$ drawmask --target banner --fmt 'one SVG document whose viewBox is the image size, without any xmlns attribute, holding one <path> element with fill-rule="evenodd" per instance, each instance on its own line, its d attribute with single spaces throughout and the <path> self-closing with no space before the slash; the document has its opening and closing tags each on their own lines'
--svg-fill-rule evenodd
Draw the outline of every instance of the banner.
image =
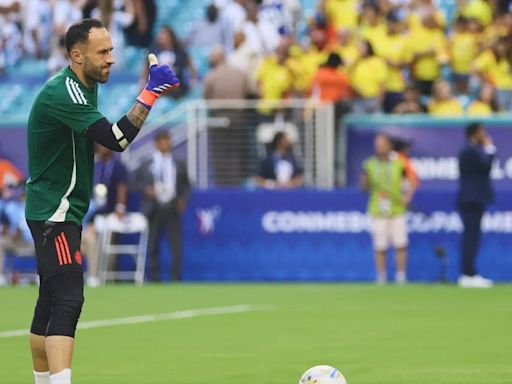
<svg viewBox="0 0 512 384">
<path fill-rule="evenodd" d="M 302 190 L 285 192 L 271 191 L 218 190 L 194 192 L 185 217 L 184 276 L 185 280 L 230 281 L 373 281 L 375 277 L 372 246 L 368 231 L 368 220 L 365 212 L 367 195 L 355 190 L 341 190 L 329 192 Z M 459 273 L 459 242 L 462 225 L 454 206 L 455 196 L 453 192 L 419 192 L 415 199 L 419 211 L 407 214 L 410 231 L 410 254 L 408 268 L 409 279 L 413 281 L 437 281 L 442 273 L 442 256 L 446 255 L 448 278 L 455 281 Z M 496 204 L 485 216 L 483 224 L 484 234 L 478 265 L 483 275 L 498 280 L 512 280 L 512 201 L 510 192 L 498 192 Z M 394 276 L 394 260 L 390 252 L 389 263 L 389 276 Z"/>
<path fill-rule="evenodd" d="M 357 186 L 364 160 L 374 153 L 373 144 L 374 138 L 377 132 L 386 132 L 392 136 L 408 139 L 413 143 L 410 153 L 422 182 L 422 188 L 431 189 L 456 188 L 459 176 L 457 155 L 465 144 L 465 128 L 469 121 L 462 120 L 449 120 L 436 124 L 426 124 L 410 122 L 409 124 L 402 123 L 398 126 L 383 120 L 368 126 L 368 122 L 347 122 L 347 181 L 349 186 Z M 498 149 L 498 154 L 491 174 L 497 188 L 512 188 L 512 130 L 509 124 L 505 125 L 497 122 L 489 122 L 486 126 Z"/>
</svg>

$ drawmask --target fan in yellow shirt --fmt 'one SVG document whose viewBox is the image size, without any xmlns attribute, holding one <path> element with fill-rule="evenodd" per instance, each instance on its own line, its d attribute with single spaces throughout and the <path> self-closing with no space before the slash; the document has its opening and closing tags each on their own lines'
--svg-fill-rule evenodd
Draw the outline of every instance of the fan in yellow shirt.
<svg viewBox="0 0 512 384">
<path fill-rule="evenodd" d="M 407 39 L 402 33 L 402 24 L 394 12 L 387 15 L 387 32 L 377 38 L 374 45 L 377 55 L 386 61 L 388 68 L 388 72 L 385 87 L 385 93 L 383 106 L 384 112 L 391 113 L 397 104 L 403 100 L 403 92 L 406 87 L 406 83 L 404 75 L 402 71 L 407 59 L 406 50 Z"/>
<path fill-rule="evenodd" d="M 467 110 L 467 115 L 482 116 L 487 116 L 499 111 L 498 110 L 498 106 L 496 101 L 494 89 L 492 85 L 488 84 L 483 84 L 480 90 L 478 99 L 477 99 L 470 103 Z"/>
<path fill-rule="evenodd" d="M 303 50 L 299 45 L 295 44 L 291 46 L 289 58 L 287 60 L 287 65 L 293 76 L 293 86 L 296 91 L 303 92 L 310 89 L 312 80 L 316 72 L 321 65 L 326 62 L 329 52 L 326 46 L 327 42 L 327 37 L 325 31 L 320 28 L 312 28 L 310 32 L 311 45 L 307 50 Z"/>
<path fill-rule="evenodd" d="M 449 52 L 456 94 L 468 93 L 469 89 L 469 81 L 472 63 L 478 52 L 478 45 L 477 36 L 468 29 L 468 20 L 460 15 L 456 20 L 455 29 L 449 41 Z"/>
<path fill-rule="evenodd" d="M 280 100 L 287 97 L 292 88 L 293 82 L 293 76 L 287 64 L 289 51 L 289 47 L 286 43 L 281 43 L 276 50 L 275 54 L 267 57 L 261 62 L 257 71 L 257 77 L 261 101 L 259 107 L 259 111 L 263 114 L 271 114 L 276 100 Z"/>
<path fill-rule="evenodd" d="M 361 114 L 376 113 L 380 111 L 385 87 L 385 83 L 388 75 L 388 71 L 386 63 L 383 59 L 375 55 L 373 48 L 370 42 L 364 40 L 360 42 L 360 59 L 354 66 L 350 74 L 351 83 L 353 89 L 357 94 L 353 102 L 353 112 Z"/>
<path fill-rule="evenodd" d="M 438 9 L 432 0 L 415 0 L 408 3 L 409 9 L 409 13 L 406 20 L 409 31 L 413 31 L 417 28 L 422 28 L 422 16 L 426 14 L 432 14 L 438 27 L 441 29 L 444 29 L 446 25 L 446 21 L 444 16 L 442 12 Z"/>
<path fill-rule="evenodd" d="M 348 28 L 353 30 L 357 27 L 358 19 L 358 0 L 320 0 L 320 7 L 325 13 L 328 23 L 332 25 L 337 30 L 341 28 Z"/>
<path fill-rule="evenodd" d="M 512 66 L 508 57 L 508 41 L 506 37 L 502 37 L 493 44 L 492 48 L 481 53 L 475 60 L 473 68 L 477 74 L 484 82 L 488 82 L 496 88 L 496 96 L 499 108 L 504 111 L 512 111 Z"/>
<path fill-rule="evenodd" d="M 385 23 L 381 18 L 379 14 L 379 8 L 373 3 L 368 2 L 363 4 L 361 18 L 360 26 L 358 31 L 358 35 L 361 40 L 367 40 L 375 46 L 379 37 L 385 35 L 387 31 L 387 28 Z"/>
<path fill-rule="evenodd" d="M 484 26 L 490 25 L 493 19 L 493 8 L 489 0 L 470 0 L 470 2 L 460 10 L 461 15 L 467 18 L 475 18 Z"/>
<path fill-rule="evenodd" d="M 330 47 L 330 51 L 337 53 L 341 57 L 346 68 L 351 68 L 355 64 L 359 57 L 359 49 L 356 43 L 352 33 L 349 29 L 343 28 L 338 31 L 337 36 L 337 40 L 335 44 Z"/>
<path fill-rule="evenodd" d="M 411 31 L 408 37 L 407 52 L 408 60 L 411 64 L 411 75 L 417 87 L 422 95 L 430 95 L 432 87 L 434 81 L 440 77 L 441 71 L 441 65 L 448 63 L 447 43 L 443 31 L 439 29 L 433 13 L 424 15 L 422 27 Z"/>
<path fill-rule="evenodd" d="M 462 115 L 464 112 L 463 108 L 460 102 L 454 97 L 453 97 L 450 83 L 444 80 L 439 80 L 434 83 L 433 90 L 433 95 L 432 99 L 428 105 L 428 110 L 431 115 L 446 116 L 455 116 Z"/>
</svg>

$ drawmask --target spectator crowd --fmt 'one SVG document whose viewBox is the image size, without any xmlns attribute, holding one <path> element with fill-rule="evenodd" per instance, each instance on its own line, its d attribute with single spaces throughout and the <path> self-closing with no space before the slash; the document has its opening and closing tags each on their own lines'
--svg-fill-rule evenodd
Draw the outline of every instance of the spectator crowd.
<svg viewBox="0 0 512 384">
<path fill-rule="evenodd" d="M 1 0 L 0 5 L 0 71 L 5 71 L 17 65 L 23 60 L 46 59 L 49 74 L 54 73 L 67 64 L 66 54 L 64 46 L 64 36 L 69 26 L 83 18 L 99 18 L 109 30 L 115 47 L 115 57 L 118 67 L 123 67 L 124 47 L 128 45 L 139 47 L 147 47 L 152 43 L 153 35 L 153 28 L 156 20 L 157 8 L 154 0 Z"/>
<path fill-rule="evenodd" d="M 454 20 L 449 22 L 434 0 L 319 0 L 313 14 L 305 16 L 299 0 L 215 0 L 205 8 L 204 19 L 191 22 L 180 37 L 173 28 L 175 20 L 158 18 L 158 1 L 148 0 L 1 0 L 0 5 L 0 71 L 5 71 L 25 59 L 48 58 L 48 72 L 53 73 L 66 64 L 63 35 L 70 24 L 84 17 L 100 18 L 111 32 L 115 49 L 116 67 L 124 68 L 124 47 L 131 46 L 155 51 L 161 62 L 172 66 L 182 81 L 182 86 L 170 95 L 175 98 L 183 97 L 191 87 L 200 86 L 206 70 L 198 70 L 189 51 L 200 49 L 213 52 L 217 58 L 221 50 L 227 64 L 245 75 L 247 84 L 244 96 L 265 101 L 292 98 L 311 98 L 342 103 L 348 111 L 359 113 L 429 113 L 435 115 L 484 115 L 512 110 L 512 40 L 510 36 L 512 21 L 508 0 L 457 0 Z"/>
</svg>

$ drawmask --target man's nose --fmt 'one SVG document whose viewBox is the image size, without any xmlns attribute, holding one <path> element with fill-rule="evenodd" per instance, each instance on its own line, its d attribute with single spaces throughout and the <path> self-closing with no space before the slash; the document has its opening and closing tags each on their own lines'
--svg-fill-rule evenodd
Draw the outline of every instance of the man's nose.
<svg viewBox="0 0 512 384">
<path fill-rule="evenodd" d="M 107 58 L 106 62 L 110 65 L 111 65 L 115 64 L 115 60 L 113 55 L 114 54 L 110 53 Z"/>
</svg>

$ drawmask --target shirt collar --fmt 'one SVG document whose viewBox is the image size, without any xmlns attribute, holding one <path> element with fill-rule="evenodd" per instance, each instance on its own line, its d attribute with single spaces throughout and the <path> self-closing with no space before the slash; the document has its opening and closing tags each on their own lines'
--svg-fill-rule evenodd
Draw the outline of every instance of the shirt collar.
<svg viewBox="0 0 512 384">
<path fill-rule="evenodd" d="M 64 73 L 68 76 L 70 77 L 81 85 L 83 89 L 89 92 L 94 92 L 96 87 L 97 87 L 97 84 L 96 84 L 91 88 L 89 88 L 84 84 L 82 82 L 76 74 L 71 68 L 69 65 L 63 69 Z"/>
</svg>

